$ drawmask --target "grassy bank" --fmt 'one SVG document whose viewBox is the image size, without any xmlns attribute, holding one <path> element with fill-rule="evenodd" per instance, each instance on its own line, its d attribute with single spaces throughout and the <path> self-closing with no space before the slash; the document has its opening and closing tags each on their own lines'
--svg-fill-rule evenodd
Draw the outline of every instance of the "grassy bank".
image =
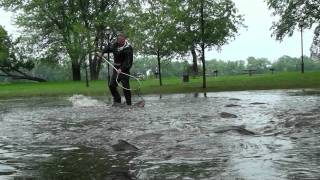
<svg viewBox="0 0 320 180">
<path fill-rule="evenodd" d="M 304 74 L 298 73 L 288 73 L 266 74 L 249 76 L 247 75 L 229 76 L 217 77 L 207 77 L 207 89 L 202 89 L 202 77 L 190 78 L 190 82 L 183 84 L 181 78 L 163 78 L 163 86 L 160 87 L 158 79 L 151 79 L 142 81 L 141 92 L 145 94 L 186 93 L 191 92 L 202 92 L 227 91 L 250 90 L 277 89 L 308 88 L 320 88 L 320 72 L 308 72 Z M 59 96 L 75 94 L 94 95 L 108 95 L 109 91 L 107 87 L 106 81 L 91 81 L 89 89 L 85 86 L 85 82 L 79 82 L 67 81 L 65 82 L 28 83 L 22 83 L 0 84 L 0 98 L 16 97 L 23 96 Z M 137 87 L 137 83 L 133 81 L 131 82 L 132 88 Z"/>
</svg>

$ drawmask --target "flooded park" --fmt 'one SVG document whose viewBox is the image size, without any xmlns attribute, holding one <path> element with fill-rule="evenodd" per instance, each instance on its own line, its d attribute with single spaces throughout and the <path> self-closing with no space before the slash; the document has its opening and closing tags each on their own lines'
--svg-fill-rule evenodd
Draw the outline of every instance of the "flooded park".
<svg viewBox="0 0 320 180">
<path fill-rule="evenodd" d="M 87 180 L 113 179 L 117 180 L 136 179 L 268 179 L 320 179 L 320 90 L 314 89 L 298 90 L 291 90 L 248 91 L 165 95 L 151 95 L 145 96 L 146 104 L 144 108 L 134 107 L 111 107 L 111 100 L 106 97 L 91 97 L 80 95 L 76 95 L 65 97 L 43 97 L 4 99 L 0 100 L 0 179 L 10 180 L 39 179 L 74 179 Z"/>
</svg>

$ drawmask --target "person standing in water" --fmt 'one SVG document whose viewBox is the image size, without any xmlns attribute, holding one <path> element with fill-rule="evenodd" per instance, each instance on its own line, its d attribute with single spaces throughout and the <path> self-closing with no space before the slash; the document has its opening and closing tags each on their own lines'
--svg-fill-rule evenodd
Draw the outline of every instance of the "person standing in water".
<svg viewBox="0 0 320 180">
<path fill-rule="evenodd" d="M 116 41 L 108 44 L 103 50 L 102 53 L 97 53 L 98 57 L 102 57 L 104 53 L 113 53 L 114 59 L 114 65 L 116 69 L 113 69 L 113 73 L 109 84 L 109 88 L 113 98 L 114 105 L 121 104 L 121 97 L 117 89 L 118 84 L 117 81 L 117 76 L 118 78 L 118 82 L 121 82 L 122 86 L 124 87 L 123 92 L 126 102 L 127 105 L 132 105 L 131 98 L 131 94 L 129 80 L 129 76 L 122 74 L 123 73 L 130 74 L 130 68 L 132 67 L 133 57 L 133 49 L 123 33 L 119 33 L 117 36 Z"/>
</svg>

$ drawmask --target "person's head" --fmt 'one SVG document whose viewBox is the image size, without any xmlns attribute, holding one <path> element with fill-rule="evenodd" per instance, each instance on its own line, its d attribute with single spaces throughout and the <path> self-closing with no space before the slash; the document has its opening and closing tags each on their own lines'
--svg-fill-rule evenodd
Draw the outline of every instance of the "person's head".
<svg viewBox="0 0 320 180">
<path fill-rule="evenodd" d="M 124 34 L 123 33 L 119 33 L 117 36 L 117 42 L 119 47 L 121 47 L 125 44 L 126 38 Z"/>
</svg>

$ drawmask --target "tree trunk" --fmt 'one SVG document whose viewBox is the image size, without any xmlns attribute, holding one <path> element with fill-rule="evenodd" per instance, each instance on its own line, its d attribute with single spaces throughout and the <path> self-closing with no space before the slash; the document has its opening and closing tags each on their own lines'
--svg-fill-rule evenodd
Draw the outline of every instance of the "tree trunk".
<svg viewBox="0 0 320 180">
<path fill-rule="evenodd" d="M 13 79 L 21 79 L 34 81 L 41 82 L 46 82 L 46 80 L 41 78 L 30 76 L 26 76 L 12 75 L 11 76 L 5 75 L 0 74 L 0 76 L 7 77 L 9 77 Z"/>
<path fill-rule="evenodd" d="M 198 69 L 197 60 L 197 56 L 196 51 L 194 46 L 191 47 L 191 52 L 193 60 L 192 68 L 192 72 L 194 76 L 198 75 Z"/>
<path fill-rule="evenodd" d="M 46 80 L 45 79 L 39 78 L 38 77 L 29 76 L 22 78 L 23 79 L 31 80 L 31 81 L 37 81 L 37 82 L 46 82 Z M 21 79 L 21 78 L 20 79 Z"/>
<path fill-rule="evenodd" d="M 5 77 L 9 77 L 13 79 L 22 79 L 34 81 L 41 82 L 46 82 L 46 80 L 44 79 L 32 76 L 29 75 L 23 72 L 18 69 L 12 68 L 11 69 L 4 67 L 6 68 L 1 67 L 3 68 L 0 68 L 0 72 L 1 71 L 5 74 L 0 74 L 0 76 Z"/>
<path fill-rule="evenodd" d="M 81 79 L 81 68 L 79 64 L 80 63 L 76 63 L 72 62 L 72 76 L 73 74 L 72 78 L 73 76 L 73 81 L 80 81 Z"/>
<path fill-rule="evenodd" d="M 93 59 L 91 54 L 89 57 L 89 62 L 90 74 L 91 80 L 97 80 L 99 76 L 99 73 L 97 71 L 97 59 L 96 55 L 94 55 Z M 96 36 L 95 41 L 95 49 L 98 49 L 98 39 Z"/>
<path fill-rule="evenodd" d="M 98 80 L 101 66 L 96 57 L 96 55 L 93 59 L 92 56 L 89 56 L 89 60 L 90 74 L 91 80 Z"/>
<path fill-rule="evenodd" d="M 92 59 L 92 56 L 89 56 L 89 60 L 90 74 L 91 80 L 98 80 L 101 68 L 101 60 L 98 59 L 96 55 L 94 55 Z M 103 27 L 99 27 L 96 33 L 95 42 L 95 50 L 100 51 L 102 50 L 103 46 L 104 38 L 103 31 Z"/>
<path fill-rule="evenodd" d="M 91 80 L 98 80 L 99 78 L 99 73 L 96 68 L 93 68 L 97 66 L 95 64 L 94 63 L 92 68 L 91 66 L 90 70 L 90 74 Z"/>
</svg>

